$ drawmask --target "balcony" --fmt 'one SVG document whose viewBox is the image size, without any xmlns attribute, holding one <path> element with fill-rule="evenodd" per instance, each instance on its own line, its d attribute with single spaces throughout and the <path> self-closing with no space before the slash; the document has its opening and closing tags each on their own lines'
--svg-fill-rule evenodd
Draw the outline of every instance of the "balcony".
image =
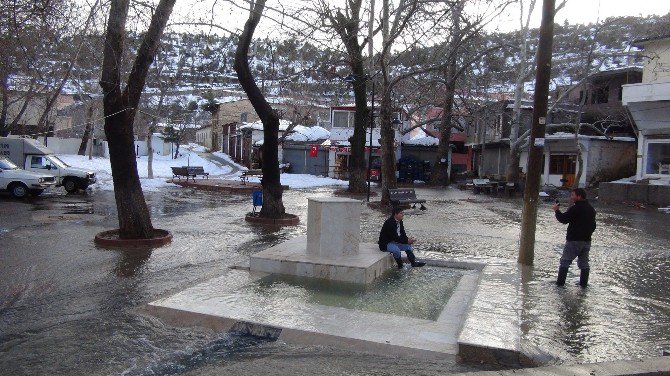
<svg viewBox="0 0 670 376">
<path fill-rule="evenodd" d="M 652 83 L 643 83 L 627 85 L 623 85 L 622 103 L 629 108 L 631 114 L 637 126 L 641 133 L 646 135 L 655 134 L 661 134 L 670 132 L 670 124 L 667 117 L 670 113 L 670 82 L 654 82 Z"/>
</svg>

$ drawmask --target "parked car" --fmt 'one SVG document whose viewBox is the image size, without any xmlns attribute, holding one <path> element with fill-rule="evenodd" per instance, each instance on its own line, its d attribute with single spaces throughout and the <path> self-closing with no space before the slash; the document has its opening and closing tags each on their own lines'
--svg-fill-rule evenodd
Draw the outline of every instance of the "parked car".
<svg viewBox="0 0 670 376">
<path fill-rule="evenodd" d="M 94 172 L 79 168 L 70 166 L 58 158 L 53 151 L 40 143 L 36 140 L 27 138 L 11 137 L 0 137 L 0 157 L 5 157 L 24 170 L 40 173 L 52 175 L 56 177 L 56 186 L 64 186 L 67 193 L 73 193 L 80 189 L 85 189 L 91 184 L 96 183 L 96 177 Z"/>
<path fill-rule="evenodd" d="M 20 168 L 6 158 L 0 158 L 0 190 L 7 191 L 15 198 L 24 198 L 29 194 L 35 196 L 39 195 L 46 189 L 56 185 L 56 177 L 52 175 L 43 174 L 20 169 Z"/>
</svg>

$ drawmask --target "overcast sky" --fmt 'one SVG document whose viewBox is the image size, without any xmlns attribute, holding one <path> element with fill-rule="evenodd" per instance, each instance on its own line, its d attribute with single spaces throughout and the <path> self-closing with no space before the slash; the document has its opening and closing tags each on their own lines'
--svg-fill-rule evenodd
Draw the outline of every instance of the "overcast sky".
<svg viewBox="0 0 670 376">
<path fill-rule="evenodd" d="M 568 0 L 566 6 L 555 16 L 555 22 L 562 24 L 567 19 L 568 23 L 573 24 L 586 24 L 596 22 L 598 19 L 603 20 L 609 17 L 618 16 L 647 16 L 653 14 L 660 15 L 664 15 L 670 12 L 670 1 L 666 0 Z M 498 24 L 499 28 L 504 31 L 519 29 L 518 8 L 510 8 L 507 16 L 499 18 L 500 22 Z M 531 27 L 539 27 L 541 19 L 542 0 L 537 0 L 537 4 L 533 16 L 531 23 Z M 558 4 L 561 0 L 555 0 Z"/>
<path fill-rule="evenodd" d="M 554 17 L 557 23 L 563 24 L 566 19 L 571 24 L 588 24 L 614 16 L 633 16 L 664 15 L 670 12 L 670 0 L 568 0 L 566 6 Z M 194 20 L 208 21 L 212 20 L 212 10 L 215 10 L 213 20 L 229 31 L 239 32 L 248 16 L 248 11 L 243 1 L 233 0 L 185 0 L 177 2 L 173 22 L 187 18 Z M 512 31 L 519 28 L 519 13 L 518 6 L 511 6 L 486 29 L 490 30 Z M 268 0 L 268 7 L 297 6 L 310 4 L 311 0 Z M 539 27 L 541 19 L 542 0 L 537 0 L 530 27 Z M 276 29 L 278 23 L 263 19 L 258 29 L 259 36 L 269 29 Z M 275 12 L 265 12 L 289 24 L 291 19 L 279 17 Z M 208 31 L 214 33 L 221 34 L 223 29 L 215 29 Z M 337 2 L 343 0 L 329 0 L 329 2 Z M 239 5 L 232 7 L 231 2 Z M 524 0 L 526 7 L 529 0 Z M 559 4 L 561 0 L 554 0 Z M 375 1 L 379 4 L 379 0 Z"/>
</svg>

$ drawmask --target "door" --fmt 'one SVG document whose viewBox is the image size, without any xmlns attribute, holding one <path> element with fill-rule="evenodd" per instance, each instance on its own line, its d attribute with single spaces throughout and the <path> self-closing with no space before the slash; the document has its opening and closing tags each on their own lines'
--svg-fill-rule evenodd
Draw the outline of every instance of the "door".
<svg viewBox="0 0 670 376">
<path fill-rule="evenodd" d="M 549 175 L 560 175 L 561 177 L 560 181 L 562 187 L 571 188 L 574 183 L 576 176 L 576 155 L 550 155 L 550 168 Z"/>
</svg>

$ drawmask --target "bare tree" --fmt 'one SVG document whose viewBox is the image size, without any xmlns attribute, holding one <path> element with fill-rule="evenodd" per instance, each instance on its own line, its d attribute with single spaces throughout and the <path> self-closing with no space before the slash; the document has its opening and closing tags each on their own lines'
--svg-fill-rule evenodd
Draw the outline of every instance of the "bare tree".
<svg viewBox="0 0 670 376">
<path fill-rule="evenodd" d="M 256 28 L 262 16 L 265 5 L 265 0 L 256 0 L 251 2 L 249 17 L 240 36 L 235 56 L 235 62 L 234 66 L 240 83 L 263 124 L 264 141 L 262 146 L 263 158 L 263 178 L 261 182 L 263 190 L 263 205 L 260 213 L 260 217 L 271 218 L 281 218 L 286 214 L 282 199 L 283 189 L 280 182 L 280 174 L 278 156 L 278 143 L 279 117 L 276 111 L 269 104 L 255 82 L 250 70 L 248 58 L 249 48 Z"/>
<path fill-rule="evenodd" d="M 319 13 L 323 20 L 325 27 L 336 32 L 346 50 L 347 62 L 352 73 L 355 104 L 354 125 L 354 131 L 349 140 L 351 147 L 351 157 L 349 161 L 349 183 L 348 190 L 353 193 L 365 192 L 367 179 L 365 160 L 366 127 L 369 120 L 369 113 L 367 99 L 367 85 L 369 78 L 364 67 L 365 61 L 363 54 L 364 46 L 371 41 L 366 38 L 362 41 L 359 40 L 362 27 L 362 0 L 347 0 L 345 9 L 333 9 L 324 0 L 319 3 Z"/>
<path fill-rule="evenodd" d="M 152 238 L 154 232 L 150 216 L 142 190 L 137 169 L 133 131 L 133 124 L 140 98 L 150 66 L 156 53 L 160 40 L 173 8 L 175 0 L 161 0 L 152 15 L 150 24 L 139 49 L 125 87 L 121 89 L 121 65 L 130 0 L 112 0 L 108 18 L 101 79 L 100 84 L 104 92 L 105 133 L 109 144 L 110 159 L 119 224 L 119 234 L 121 238 L 134 239 Z"/>
</svg>

